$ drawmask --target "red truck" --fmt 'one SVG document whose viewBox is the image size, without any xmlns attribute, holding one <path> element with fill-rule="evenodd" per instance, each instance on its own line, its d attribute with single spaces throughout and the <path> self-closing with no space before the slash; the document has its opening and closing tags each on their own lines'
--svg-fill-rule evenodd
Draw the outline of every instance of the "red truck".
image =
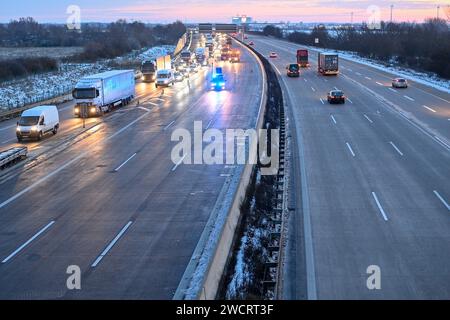
<svg viewBox="0 0 450 320">
<path fill-rule="evenodd" d="M 297 62 L 300 67 L 304 68 L 309 67 L 308 56 L 308 50 L 304 49 L 300 49 L 298 50 L 297 51 Z"/>
</svg>

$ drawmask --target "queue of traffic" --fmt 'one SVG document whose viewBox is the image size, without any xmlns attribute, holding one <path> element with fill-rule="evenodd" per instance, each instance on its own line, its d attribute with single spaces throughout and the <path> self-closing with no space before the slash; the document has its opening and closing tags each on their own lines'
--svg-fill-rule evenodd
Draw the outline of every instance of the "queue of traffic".
<svg viewBox="0 0 450 320">
<path fill-rule="evenodd" d="M 175 82 L 181 82 L 186 79 L 192 74 L 197 73 L 204 67 L 208 66 L 213 61 L 228 61 L 232 63 L 240 63 L 240 50 L 232 47 L 232 38 L 226 35 L 220 34 L 214 36 L 209 34 L 201 36 L 198 47 L 193 51 L 187 49 L 182 51 L 179 56 L 173 59 L 169 55 L 160 57 L 153 61 L 143 61 L 139 71 L 131 70 L 117 70 L 109 71 L 84 77 L 77 82 L 72 92 L 75 103 L 73 109 L 75 117 L 84 118 L 101 116 L 119 106 L 126 106 L 134 99 L 136 80 L 149 83 L 154 83 L 156 88 L 172 86 Z M 22 112 L 16 126 L 16 136 L 19 143 L 25 139 L 40 140 L 49 133 L 56 135 L 60 127 L 59 114 L 58 108 L 54 105 L 32 107 Z M 212 70 L 209 89 L 217 91 L 226 90 L 226 81 L 221 67 L 217 67 Z"/>
</svg>

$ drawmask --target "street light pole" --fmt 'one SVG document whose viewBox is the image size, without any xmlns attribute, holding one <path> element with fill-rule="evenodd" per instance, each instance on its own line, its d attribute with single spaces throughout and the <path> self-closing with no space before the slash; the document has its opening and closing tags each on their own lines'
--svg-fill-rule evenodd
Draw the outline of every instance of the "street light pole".
<svg viewBox="0 0 450 320">
<path fill-rule="evenodd" d="M 393 21 L 393 9 L 394 5 L 392 3 L 390 6 L 390 21 L 391 25 Z"/>
</svg>

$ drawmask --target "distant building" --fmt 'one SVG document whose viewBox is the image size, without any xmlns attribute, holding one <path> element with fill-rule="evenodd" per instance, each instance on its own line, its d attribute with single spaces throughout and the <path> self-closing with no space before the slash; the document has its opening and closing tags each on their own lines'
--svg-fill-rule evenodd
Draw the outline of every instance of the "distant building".
<svg viewBox="0 0 450 320">
<path fill-rule="evenodd" d="M 250 17 L 243 15 L 239 16 L 236 16 L 232 18 L 232 23 L 237 25 L 240 26 L 243 24 L 248 24 L 253 22 L 253 19 Z"/>
</svg>

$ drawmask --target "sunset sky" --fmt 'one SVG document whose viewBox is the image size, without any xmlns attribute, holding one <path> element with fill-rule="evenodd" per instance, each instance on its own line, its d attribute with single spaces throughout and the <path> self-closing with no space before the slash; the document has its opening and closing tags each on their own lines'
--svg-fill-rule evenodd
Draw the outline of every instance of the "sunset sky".
<svg viewBox="0 0 450 320">
<path fill-rule="evenodd" d="M 232 16 L 238 14 L 245 14 L 261 22 L 267 21 L 274 22 L 283 21 L 300 22 L 350 22 L 350 13 L 354 11 L 354 22 L 360 22 L 368 20 L 373 9 L 367 9 L 374 5 L 379 7 L 382 20 L 390 20 L 390 5 L 394 4 L 394 21 L 415 21 L 420 22 L 429 17 L 437 17 L 437 5 L 441 6 L 440 17 L 446 17 L 445 11 L 448 7 L 450 0 L 442 1 L 418 0 L 343 0 L 339 1 L 333 0 L 192 0 L 93 0 L 0 0 L 0 21 L 5 22 L 25 16 L 30 16 L 41 22 L 65 22 L 68 16 L 66 10 L 69 5 L 78 5 L 81 9 L 81 16 L 82 22 L 109 22 L 121 18 L 129 20 L 140 20 L 146 22 L 170 22 L 178 19 L 187 22 L 230 22 Z"/>
</svg>

